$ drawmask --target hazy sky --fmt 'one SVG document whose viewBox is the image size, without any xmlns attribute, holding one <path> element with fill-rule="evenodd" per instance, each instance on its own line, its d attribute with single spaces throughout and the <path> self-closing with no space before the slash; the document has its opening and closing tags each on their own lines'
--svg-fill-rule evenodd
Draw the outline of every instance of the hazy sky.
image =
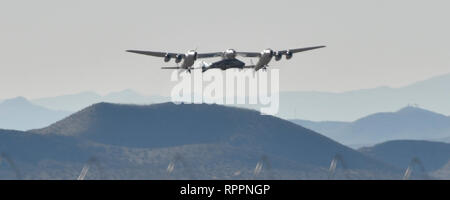
<svg viewBox="0 0 450 200">
<path fill-rule="evenodd" d="M 28 1 L 16 0 L 1 0 L 0 13 L 0 99 L 21 96 L 32 98 L 74 93 L 87 90 L 105 93 L 130 88 L 145 94 L 159 94 L 168 95 L 173 84 L 169 81 L 171 72 L 158 69 L 162 66 L 175 66 L 156 58 L 125 53 L 126 49 L 156 50 L 182 52 L 198 47 L 199 52 L 220 51 L 231 48 L 243 51 L 260 51 L 265 48 L 282 49 L 327 44 L 327 48 L 296 55 L 290 60 L 271 64 L 280 68 L 281 81 L 280 86 L 282 90 L 294 90 L 341 91 L 382 86 L 398 87 L 434 76 L 450 72 L 450 50 L 449 1 L 379 0 L 368 1 L 356 0 L 325 1 L 319 0 L 239 1 L 235 0 L 219 1 L 145 1 L 79 0 L 75 1 L 53 0 Z"/>
</svg>

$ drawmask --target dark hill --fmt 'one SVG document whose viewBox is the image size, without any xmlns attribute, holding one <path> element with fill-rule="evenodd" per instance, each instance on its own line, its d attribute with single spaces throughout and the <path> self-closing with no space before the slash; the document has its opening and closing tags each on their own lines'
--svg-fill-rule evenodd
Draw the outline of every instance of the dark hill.
<svg viewBox="0 0 450 200">
<path fill-rule="evenodd" d="M 92 154 L 82 149 L 85 143 L 75 138 L 55 135 L 51 136 L 39 135 L 25 132 L 9 130 L 4 130 L 0 129 L 0 153 L 7 153 L 10 157 L 19 158 L 18 160 L 22 162 L 37 162 L 43 160 L 75 161 L 81 161 L 87 159 Z"/>
<path fill-rule="evenodd" d="M 427 171 L 432 171 L 437 170 L 445 166 L 450 160 L 450 144 L 446 143 L 438 142 L 421 141 L 407 140 L 401 140 L 397 141 L 391 141 L 376 145 L 372 147 L 359 149 L 360 151 L 375 158 L 391 164 L 397 166 L 395 167 L 406 169 L 413 158 L 418 158 L 422 163 Z"/>
<path fill-rule="evenodd" d="M 74 136 L 99 143 L 132 148 L 167 148 L 183 145 L 206 144 L 215 144 L 226 145 L 251 151 L 274 156 L 313 166 L 328 167 L 332 158 L 338 153 L 345 159 L 349 168 L 374 169 L 388 169 L 385 165 L 367 157 L 358 152 L 346 147 L 319 134 L 290 122 L 271 116 L 265 116 L 255 111 L 215 105 L 200 105 L 186 104 L 176 105 L 172 103 L 157 104 L 148 106 L 124 105 L 102 103 L 91 106 L 73 115 L 46 128 L 31 131 L 46 135 L 57 135 Z"/>
</svg>

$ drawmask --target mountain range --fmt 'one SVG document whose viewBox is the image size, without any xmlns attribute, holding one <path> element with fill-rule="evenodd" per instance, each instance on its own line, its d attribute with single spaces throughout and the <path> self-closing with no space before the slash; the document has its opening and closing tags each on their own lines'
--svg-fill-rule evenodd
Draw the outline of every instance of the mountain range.
<svg viewBox="0 0 450 200">
<path fill-rule="evenodd" d="M 321 122 L 317 122 L 302 120 L 290 120 L 293 122 L 321 133 L 342 143 L 348 145 L 356 146 L 367 145 L 371 145 L 384 142 L 391 140 L 407 139 L 424 140 L 445 141 L 450 135 L 450 117 L 423 109 L 417 107 L 409 106 L 394 112 L 378 113 L 367 116 L 352 122 L 335 122 L 331 121 Z"/>
<path fill-rule="evenodd" d="M 342 177 L 357 179 L 384 179 L 401 178 L 401 170 L 351 149 L 315 132 L 276 117 L 261 115 L 258 111 L 214 105 L 200 105 L 164 103 L 145 106 L 104 103 L 99 103 L 88 107 L 47 127 L 26 132 L 1 130 L 0 135 L 1 143 L 0 150 L 10 156 L 24 172 L 23 177 L 27 179 L 74 179 L 87 161 L 96 158 L 102 167 L 93 167 L 90 178 L 106 177 L 108 179 L 164 179 L 168 178 L 187 179 L 197 178 L 204 179 L 250 179 L 257 178 L 308 179 L 326 179 L 331 160 L 338 155 L 345 160 L 346 171 L 337 171 L 337 178 Z M 264 166 L 261 173 L 253 172 L 258 161 Z M 169 174 L 166 169 L 171 162 L 175 164 L 175 172 Z M 0 169 L 0 173 L 7 177 L 8 169 Z M 9 170 L 9 177 L 13 176 Z"/>
<path fill-rule="evenodd" d="M 279 112 L 276 116 L 287 119 L 302 119 L 314 121 L 353 121 L 368 115 L 380 112 L 392 112 L 409 105 L 418 105 L 425 109 L 445 114 L 450 116 L 450 92 L 450 73 L 425 80 L 417 82 L 407 86 L 398 88 L 381 87 L 370 89 L 365 89 L 338 93 L 326 92 L 302 91 L 280 92 L 280 102 Z M 96 103 L 103 102 L 133 104 L 146 104 L 167 102 L 171 98 L 156 95 L 150 96 L 142 95 L 132 90 L 128 89 L 123 91 L 111 93 L 103 96 L 92 92 L 84 92 L 76 94 L 57 96 L 29 100 L 33 103 L 54 110 L 64 110 L 74 112 Z M 262 105 L 238 105 L 245 108 L 259 109 Z"/>
<path fill-rule="evenodd" d="M 7 129 L 23 130 L 27 130 L 35 128 L 47 126 L 50 124 L 62 119 L 70 114 L 70 112 L 58 110 L 53 110 L 42 107 L 34 104 L 22 97 L 18 97 L 16 98 L 7 100 L 0 102 L 0 128 Z"/>
<path fill-rule="evenodd" d="M 171 103 L 151 104 L 157 102 L 166 102 L 168 98 L 157 96 L 143 96 L 131 90 L 127 90 L 102 96 L 92 92 L 29 100 L 22 97 L 4 100 L 0 104 L 0 154 L 7 155 L 24 171 L 23 177 L 27 179 L 73 179 L 86 162 L 96 161 L 107 167 L 92 169 L 90 178 L 131 179 L 164 179 L 168 178 L 185 179 L 199 178 L 204 179 L 240 179 L 276 177 L 286 179 L 327 179 L 330 161 L 338 156 L 345 165 L 343 170 L 338 169 L 338 178 L 365 179 L 398 179 L 409 162 L 415 157 L 421 160 L 428 173 L 436 178 L 450 178 L 450 169 L 448 144 L 421 140 L 450 142 L 450 117 L 436 112 L 449 114 L 449 91 L 450 75 L 446 75 L 399 88 L 380 88 L 340 93 L 300 92 L 280 92 L 280 116 L 306 116 L 300 120 L 286 121 L 274 116 L 264 116 L 253 110 L 215 105 L 175 104 Z M 0 177 L 15 178 L 10 169 L 0 166 Z M 263 162 L 266 169 L 258 175 L 253 171 L 257 162 Z M 167 172 L 168 163 L 175 163 L 178 169 L 171 173 Z M 356 148 L 367 146 L 356 151 L 336 142 Z M 326 119 L 336 119 L 340 121 L 320 121 Z M 419 105 L 403 107 L 410 103 Z"/>
<path fill-rule="evenodd" d="M 314 121 L 353 121 L 368 115 L 380 112 L 392 112 L 402 108 L 408 105 L 418 105 L 422 108 L 435 112 L 442 113 L 446 115 L 450 115 L 450 80 L 450 74 L 448 74 L 417 82 L 407 86 L 398 88 L 381 87 L 372 89 L 366 89 L 339 93 L 321 92 L 304 92 L 300 91 L 290 92 L 280 92 L 280 111 L 277 116 L 288 119 L 302 119 Z"/>
<path fill-rule="evenodd" d="M 405 119 L 407 111 L 399 113 L 394 117 L 392 111 L 377 113 L 384 110 L 396 110 L 409 103 L 420 103 L 420 108 L 438 110 L 442 113 L 450 113 L 447 108 L 449 100 L 448 95 L 450 80 L 450 75 L 445 75 L 416 83 L 406 87 L 394 89 L 390 88 L 380 88 L 341 93 L 295 92 L 282 92 L 280 98 L 281 99 L 279 116 L 305 116 L 299 120 L 292 121 L 323 134 L 340 142 L 353 147 L 360 147 L 366 145 L 371 145 L 393 139 L 420 139 L 444 141 L 448 142 L 450 137 L 446 126 L 448 120 L 446 116 L 436 113 L 431 116 L 426 116 L 426 112 L 412 112 L 409 119 Z M 5 100 L 0 105 L 0 128 L 22 130 L 41 128 L 62 119 L 72 113 L 99 102 L 145 104 L 165 102 L 170 98 L 159 96 L 145 96 L 131 90 L 126 90 L 102 96 L 93 92 L 85 92 L 77 94 L 28 100 L 21 98 Z M 351 119 L 364 114 L 368 114 L 357 120 L 347 120 L 353 122 L 333 121 L 311 121 L 311 119 Z M 419 117 L 420 113 L 424 114 L 420 120 L 416 122 L 412 118 Z M 387 122 L 392 115 L 395 122 Z M 258 108 L 258 106 L 242 105 L 246 107 Z M 428 123 L 433 125 L 430 127 L 426 127 Z M 420 123 L 422 127 L 417 127 Z M 407 106 L 411 108 L 415 106 Z"/>
</svg>

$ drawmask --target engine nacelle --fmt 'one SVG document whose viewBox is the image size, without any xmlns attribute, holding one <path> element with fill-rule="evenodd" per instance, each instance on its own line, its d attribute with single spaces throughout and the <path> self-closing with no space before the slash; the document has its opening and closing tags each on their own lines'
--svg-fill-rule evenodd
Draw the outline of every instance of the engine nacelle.
<svg viewBox="0 0 450 200">
<path fill-rule="evenodd" d="M 171 60 L 171 56 L 170 55 L 166 55 L 164 58 L 164 62 L 169 62 Z"/>
<path fill-rule="evenodd" d="M 276 62 L 277 61 L 278 61 L 282 59 L 282 54 L 277 53 L 276 52 L 274 56 Z"/>
<path fill-rule="evenodd" d="M 177 63 L 180 63 L 181 62 L 183 58 L 182 55 L 177 55 L 175 59 L 176 64 Z"/>
<path fill-rule="evenodd" d="M 293 54 L 294 53 L 288 52 L 286 54 L 286 59 L 288 59 L 288 60 L 292 58 Z"/>
</svg>

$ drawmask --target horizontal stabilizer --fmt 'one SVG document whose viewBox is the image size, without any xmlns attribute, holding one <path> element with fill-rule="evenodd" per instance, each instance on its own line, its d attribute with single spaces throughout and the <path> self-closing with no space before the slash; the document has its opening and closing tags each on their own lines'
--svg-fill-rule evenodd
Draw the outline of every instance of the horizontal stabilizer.
<svg viewBox="0 0 450 200">
<path fill-rule="evenodd" d="M 181 69 L 181 67 L 163 67 L 160 69 Z"/>
</svg>

